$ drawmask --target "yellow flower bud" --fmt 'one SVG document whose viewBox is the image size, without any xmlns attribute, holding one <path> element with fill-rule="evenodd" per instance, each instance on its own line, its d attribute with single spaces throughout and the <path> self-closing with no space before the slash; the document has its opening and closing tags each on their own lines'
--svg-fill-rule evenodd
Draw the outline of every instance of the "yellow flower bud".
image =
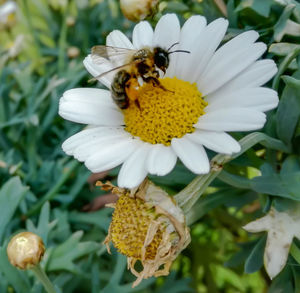
<svg viewBox="0 0 300 293">
<path fill-rule="evenodd" d="M 127 256 L 128 266 L 131 271 L 138 279 L 133 283 L 133 287 L 137 285 L 144 279 L 154 276 L 159 276 L 168 275 L 171 264 L 182 250 L 189 244 L 190 240 L 189 228 L 185 225 L 185 218 L 183 212 L 166 192 L 146 179 L 139 187 L 131 191 L 114 187 L 108 184 L 98 184 L 107 190 L 112 189 L 112 192 L 119 196 L 118 202 L 109 205 L 115 208 L 110 226 L 108 235 L 104 242 L 109 250 L 108 244 L 111 240 L 119 252 Z M 143 267 L 142 271 L 136 271 L 135 267 L 136 261 L 140 261 Z"/>
<path fill-rule="evenodd" d="M 45 252 L 45 248 L 42 239 L 37 235 L 33 233 L 29 232 L 23 232 L 14 236 L 10 241 L 7 247 L 7 252 L 8 258 L 11 264 L 16 267 L 20 269 L 29 269 L 37 265 L 41 260 Z"/>
<path fill-rule="evenodd" d="M 152 15 L 159 1 L 160 0 L 120 0 L 120 6 L 123 13 L 125 17 L 132 21 L 138 21 L 142 20 L 151 15 Z"/>
</svg>

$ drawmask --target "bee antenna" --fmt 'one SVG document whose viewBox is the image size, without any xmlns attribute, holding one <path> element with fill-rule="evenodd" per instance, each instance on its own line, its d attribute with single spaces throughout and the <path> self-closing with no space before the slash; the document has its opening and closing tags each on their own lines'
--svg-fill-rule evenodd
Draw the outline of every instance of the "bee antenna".
<svg viewBox="0 0 300 293">
<path fill-rule="evenodd" d="M 169 52 L 174 46 L 179 44 L 179 42 L 177 42 L 173 44 L 167 49 L 167 52 Z"/>
<path fill-rule="evenodd" d="M 177 52 L 190 53 L 192 52 L 185 50 L 174 50 L 176 51 L 168 52 L 169 54 Z"/>
</svg>

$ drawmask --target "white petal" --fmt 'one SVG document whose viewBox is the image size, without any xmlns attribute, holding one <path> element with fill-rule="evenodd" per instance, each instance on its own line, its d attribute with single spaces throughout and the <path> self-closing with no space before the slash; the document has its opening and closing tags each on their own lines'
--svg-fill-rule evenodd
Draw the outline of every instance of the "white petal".
<svg viewBox="0 0 300 293">
<path fill-rule="evenodd" d="M 188 66 L 189 67 L 185 66 L 190 69 L 186 76 L 181 76 L 182 79 L 188 80 L 192 83 L 197 81 L 199 77 L 205 69 L 210 60 L 223 38 L 227 29 L 228 25 L 228 21 L 222 18 L 220 18 L 210 23 L 207 27 L 205 27 L 197 41 L 191 53 L 192 58 L 189 58 Z"/>
<path fill-rule="evenodd" d="M 199 118 L 197 124 L 193 125 L 199 129 L 215 131 L 247 131 L 254 130 L 262 128 L 266 120 L 265 114 L 251 109 L 239 108 L 231 108 L 227 109 L 219 110 L 208 112 Z"/>
<path fill-rule="evenodd" d="M 133 45 L 132 44 L 125 34 L 118 30 L 114 30 L 107 36 L 106 41 L 106 45 L 109 46 L 121 48 L 130 49 L 134 49 Z M 125 55 L 112 55 L 114 56 L 110 56 L 110 60 L 117 66 L 121 66 L 121 65 L 125 64 L 127 56 Z"/>
<path fill-rule="evenodd" d="M 133 45 L 132 44 L 125 34 L 118 30 L 114 30 L 107 36 L 106 41 L 106 45 L 121 48 L 134 49 Z"/>
<path fill-rule="evenodd" d="M 138 148 L 138 144 L 136 144 L 134 140 L 130 139 L 122 138 L 124 139 L 112 139 L 105 141 L 99 144 L 98 151 L 92 154 L 86 159 L 85 164 L 88 169 L 95 173 L 104 171 L 115 167 L 121 164 Z"/>
<path fill-rule="evenodd" d="M 119 144 L 123 141 L 131 141 L 131 136 L 122 128 L 116 129 L 118 128 L 103 128 L 101 132 L 95 133 L 91 136 L 86 139 L 79 142 L 77 147 L 73 151 L 73 156 L 79 161 L 86 161 L 89 157 L 101 152 L 102 154 L 103 149 L 111 147 L 112 145 Z M 90 165 L 91 169 L 94 165 Z"/>
<path fill-rule="evenodd" d="M 263 54 L 267 47 L 264 43 L 255 43 L 247 46 L 235 51 L 231 52 L 228 51 L 228 47 L 224 48 L 225 45 L 219 49 L 216 53 L 212 58 L 207 66 L 207 68 L 199 78 L 197 85 L 201 92 L 204 96 L 216 90 L 230 80 L 249 66 Z M 233 46 L 235 49 L 235 42 Z"/>
<path fill-rule="evenodd" d="M 268 88 L 259 87 L 257 88 L 245 88 L 241 89 L 231 92 L 226 91 L 223 95 L 219 90 L 217 94 L 213 93 L 207 96 L 208 105 L 205 109 L 205 111 L 212 111 L 232 107 L 243 107 L 265 112 L 266 111 L 273 109 L 278 105 L 278 96 L 277 92 L 273 90 Z"/>
<path fill-rule="evenodd" d="M 207 148 L 212 150 L 218 153 L 226 154 L 230 154 L 234 153 L 239 152 L 241 148 L 238 142 L 225 132 L 220 132 L 206 131 L 197 129 L 196 131 L 190 134 L 187 134 L 187 137 L 191 140 L 199 144 L 203 145 Z"/>
<path fill-rule="evenodd" d="M 235 90 L 245 88 L 256 87 L 264 85 L 267 82 L 277 73 L 277 67 L 274 61 L 266 59 L 268 60 L 259 60 L 254 63 L 247 68 L 234 78 L 217 90 L 212 93 L 215 95 L 224 95 L 225 93 L 229 93 Z"/>
<path fill-rule="evenodd" d="M 179 45 L 176 49 L 189 51 L 191 53 L 184 53 L 182 52 L 174 53 L 176 56 L 176 61 L 169 65 L 174 64 L 174 76 L 185 79 L 185 80 L 189 80 L 188 78 L 184 78 L 187 76 L 187 72 L 192 69 L 190 67 L 192 62 L 194 62 L 195 54 L 196 51 L 194 49 L 195 45 L 200 37 L 206 25 L 206 18 L 202 16 L 196 15 L 198 16 L 191 16 L 184 24 L 181 30 L 180 37 Z M 174 77 L 171 74 L 170 77 Z"/>
<path fill-rule="evenodd" d="M 146 163 L 146 159 L 148 155 L 150 148 L 148 144 L 141 142 L 137 150 L 126 160 L 122 166 L 118 176 L 118 186 L 121 187 L 132 188 L 136 187 L 143 181 L 147 174 Z"/>
<path fill-rule="evenodd" d="M 208 158 L 203 146 L 195 144 L 195 143 L 185 137 L 181 138 L 173 138 L 171 144 L 172 148 L 185 166 L 193 172 L 197 174 L 204 174 L 208 173 L 210 168 Z"/>
<path fill-rule="evenodd" d="M 83 63 L 88 72 L 94 77 L 96 77 L 103 73 L 108 71 L 114 68 L 114 67 L 111 62 L 104 58 L 98 58 L 103 62 L 96 63 L 92 60 L 91 55 L 89 55 L 84 59 Z M 115 72 L 111 72 L 111 73 L 106 74 L 101 78 L 98 79 L 102 84 L 109 88 L 112 82 Z"/>
<path fill-rule="evenodd" d="M 271 279 L 278 275 L 285 265 L 288 257 L 289 249 L 293 239 L 293 235 L 284 232 L 278 229 L 272 231 L 272 235 L 269 231 L 264 256 L 264 262 L 266 270 Z"/>
<path fill-rule="evenodd" d="M 105 129 L 109 129 L 108 131 L 112 128 L 108 127 L 93 127 L 95 128 L 91 128 L 85 129 L 75 134 L 67 139 L 62 145 L 62 149 L 69 155 L 73 155 L 74 150 L 84 141 L 88 140 L 90 137 L 98 133 L 102 133 L 102 130 L 105 134 L 107 130 Z"/>
<path fill-rule="evenodd" d="M 170 46 L 179 41 L 180 35 L 180 26 L 179 21 L 176 15 L 174 14 L 167 14 L 163 16 L 162 16 L 157 24 L 155 28 L 153 39 L 153 46 L 158 46 L 163 48 L 164 49 L 168 49 Z"/>
<path fill-rule="evenodd" d="M 267 215 L 263 217 L 249 223 L 242 227 L 246 230 L 246 231 L 254 233 L 255 232 L 267 231 L 268 230 L 272 227 L 272 223 L 271 220 L 270 215 Z"/>
<path fill-rule="evenodd" d="M 153 34 L 153 30 L 150 24 L 146 21 L 142 21 L 135 25 L 132 37 L 133 45 L 136 49 L 140 49 L 146 47 L 150 47 L 152 46 Z"/>
<path fill-rule="evenodd" d="M 146 166 L 149 173 L 160 176 L 163 176 L 169 173 L 174 167 L 176 163 L 177 157 L 171 147 L 168 147 L 161 144 L 157 144 L 152 146 L 151 146 L 148 157 L 146 162 Z"/>
<path fill-rule="evenodd" d="M 123 115 L 115 104 L 112 100 L 110 92 L 106 90 L 90 88 L 79 88 L 77 89 L 72 89 L 65 92 L 63 96 L 60 100 L 59 109 L 59 113 L 62 117 L 66 119 L 74 122 L 86 124 L 103 125 L 111 125 L 111 126 L 124 124 Z"/>
</svg>

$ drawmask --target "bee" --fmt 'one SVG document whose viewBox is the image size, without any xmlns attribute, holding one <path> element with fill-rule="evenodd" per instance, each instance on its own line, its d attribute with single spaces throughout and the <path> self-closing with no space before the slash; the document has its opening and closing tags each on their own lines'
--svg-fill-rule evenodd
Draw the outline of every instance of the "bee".
<svg viewBox="0 0 300 293">
<path fill-rule="evenodd" d="M 169 55 L 176 52 L 190 53 L 189 51 L 181 50 L 169 51 L 179 43 L 174 43 L 171 47 L 166 50 L 160 47 L 151 48 L 147 47 L 138 50 L 121 48 L 109 46 L 99 45 L 92 48 L 91 56 L 93 61 L 97 64 L 103 63 L 103 58 L 122 58 L 124 64 L 101 74 L 92 79 L 93 80 L 100 78 L 109 73 L 116 71 L 111 86 L 112 97 L 115 103 L 122 109 L 128 109 L 130 102 L 133 102 L 140 108 L 138 100 L 138 93 L 141 83 L 150 83 L 163 89 L 166 90 L 161 84 L 158 78 L 160 77 L 159 70 L 160 70 L 165 74 L 170 62 Z"/>
</svg>

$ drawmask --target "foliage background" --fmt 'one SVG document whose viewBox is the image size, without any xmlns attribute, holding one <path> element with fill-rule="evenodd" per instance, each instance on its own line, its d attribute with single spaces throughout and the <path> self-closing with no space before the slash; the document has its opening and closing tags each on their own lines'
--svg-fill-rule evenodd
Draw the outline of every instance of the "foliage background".
<svg viewBox="0 0 300 293">
<path fill-rule="evenodd" d="M 47 252 L 42 264 L 59 292 L 204 292 L 256 292 L 300 292 L 300 241 L 294 241 L 287 265 L 281 274 L 271 282 L 263 268 L 263 251 L 266 239 L 265 234 L 250 235 L 240 228 L 245 224 L 265 214 L 272 204 L 281 211 L 300 199 L 300 162 L 299 158 L 300 126 L 299 122 L 300 106 L 300 44 L 300 4 L 293 0 L 230 0 L 226 2 L 230 24 L 226 40 L 246 30 L 255 29 L 260 33 L 260 39 L 268 45 L 268 51 L 265 56 L 276 61 L 280 70 L 269 86 L 278 90 L 281 99 L 278 109 L 268 113 L 268 122 L 261 132 L 285 142 L 288 152 L 275 151 L 257 144 L 241 156 L 227 164 L 221 174 L 208 188 L 195 207 L 196 217 L 191 228 L 192 242 L 177 259 L 168 277 L 145 280 L 135 289 L 130 288 L 134 277 L 127 271 L 125 258 L 114 250 L 110 256 L 102 244 L 110 222 L 111 209 L 103 209 L 90 213 L 83 212 L 82 207 L 103 192 L 92 186 L 89 172 L 85 167 L 63 153 L 61 147 L 62 142 L 82 127 L 64 120 L 57 115 L 59 98 L 65 90 L 76 87 L 96 86 L 87 83 L 89 76 L 81 62 L 94 44 L 104 44 L 106 35 L 113 29 L 120 29 L 129 36 L 134 24 L 122 17 L 117 0 L 30 0 L 19 0 L 17 13 L 5 24 L 0 24 L 0 292 L 43 292 L 42 288 L 30 272 L 17 270 L 9 264 L 6 254 L 6 246 L 12 234 L 24 229 L 38 233 L 46 244 Z M 170 12 L 176 12 L 181 21 L 194 14 L 203 14 L 211 21 L 222 15 L 214 0 L 161 1 L 158 11 L 150 21 L 154 25 L 161 15 Z M 178 163 L 174 171 L 166 177 L 151 179 L 174 195 L 193 179 L 194 175 Z M 118 170 L 112 170 L 106 178 L 114 181 Z M 238 133 L 234 136 L 239 139 L 246 134 Z"/>
</svg>

